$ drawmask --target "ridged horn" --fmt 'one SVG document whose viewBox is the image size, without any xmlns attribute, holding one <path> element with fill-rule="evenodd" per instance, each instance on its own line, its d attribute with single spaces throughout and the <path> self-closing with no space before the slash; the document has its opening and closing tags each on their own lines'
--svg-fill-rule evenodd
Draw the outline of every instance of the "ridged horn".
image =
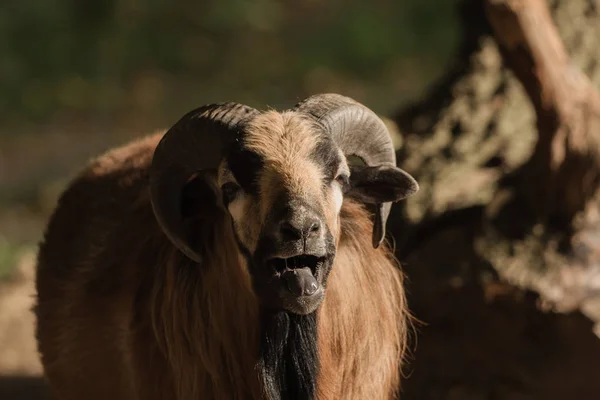
<svg viewBox="0 0 600 400">
<path fill-rule="evenodd" d="M 396 156 L 391 137 L 384 123 L 372 110 L 352 99 L 338 94 L 319 94 L 310 97 L 297 104 L 293 110 L 308 114 L 321 123 L 330 133 L 337 144 L 347 157 L 355 156 L 361 159 L 369 166 L 388 165 L 396 167 Z M 376 204 L 372 240 L 373 247 L 377 248 L 385 238 L 386 223 L 391 209 L 391 203 Z M 418 190 L 418 185 L 414 178 L 400 169 L 405 174 L 407 185 L 406 198 Z"/>
<path fill-rule="evenodd" d="M 243 132 L 242 123 L 260 112 L 245 105 L 234 103 L 222 103 L 203 106 L 189 112 L 167 131 L 155 149 L 150 170 L 150 189 L 151 201 L 155 217 L 168 238 L 190 259 L 200 262 L 200 253 L 193 248 L 193 240 L 185 235 L 182 213 L 182 193 L 186 184 L 195 173 L 205 170 L 217 168 L 221 161 L 225 150 L 231 143 L 242 138 Z"/>
</svg>

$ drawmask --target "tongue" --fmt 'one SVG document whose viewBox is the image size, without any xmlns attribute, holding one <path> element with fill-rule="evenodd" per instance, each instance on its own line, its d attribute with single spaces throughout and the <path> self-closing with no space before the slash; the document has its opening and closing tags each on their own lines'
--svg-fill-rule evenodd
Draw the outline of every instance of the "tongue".
<svg viewBox="0 0 600 400">
<path fill-rule="evenodd" d="M 286 271 L 282 274 L 282 278 L 284 279 L 290 292 L 297 296 L 308 296 L 314 294 L 318 288 L 318 284 L 309 267 L 305 267 Z"/>
</svg>

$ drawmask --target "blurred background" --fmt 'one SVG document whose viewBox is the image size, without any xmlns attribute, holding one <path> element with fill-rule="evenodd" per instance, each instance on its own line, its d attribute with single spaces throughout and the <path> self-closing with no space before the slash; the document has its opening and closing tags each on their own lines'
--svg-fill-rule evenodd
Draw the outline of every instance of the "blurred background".
<svg viewBox="0 0 600 400">
<path fill-rule="evenodd" d="M 189 110 L 206 103 L 232 100 L 258 107 L 287 107 L 310 94 L 326 91 L 342 92 L 361 100 L 382 114 L 388 114 L 403 104 L 421 95 L 425 87 L 442 72 L 458 41 L 458 23 L 452 0 L 303 1 L 295 2 L 231 0 L 209 1 L 118 0 L 60 1 L 25 0 L 17 2 L 3 2 L 0 9 L 0 276 L 7 275 L 24 248 L 28 250 L 39 239 L 41 226 L 66 181 L 91 157 L 114 145 L 168 126 Z"/>
<path fill-rule="evenodd" d="M 0 399 L 47 399 L 35 346 L 32 306 L 36 246 L 61 191 L 90 158 L 129 140 L 170 126 L 188 111 L 207 102 L 236 101 L 260 108 L 285 108 L 316 92 L 336 92 L 352 97 L 373 109 L 386 121 L 393 136 L 399 165 L 416 177 L 422 188 L 417 196 L 394 206 L 388 226 L 406 274 L 410 307 L 417 319 L 403 390 L 406 399 L 600 399 L 600 225 L 598 179 L 600 175 L 599 102 L 594 103 L 600 83 L 600 2 L 596 0 L 532 0 L 518 12 L 530 12 L 541 33 L 536 40 L 526 36 L 516 51 L 510 45 L 523 31 L 508 0 L 311 0 L 288 2 L 269 0 L 170 1 L 162 0 L 24 0 L 0 3 Z M 550 167 L 553 152 L 563 148 L 554 139 L 564 127 L 570 134 L 583 132 L 585 162 L 566 142 L 563 167 Z M 530 71 L 543 71 L 550 66 L 558 68 L 554 77 L 567 84 L 565 94 L 589 93 L 590 97 L 552 97 L 557 82 L 538 79 Z M 593 112 L 566 119 L 564 110 L 587 103 Z M 554 33 L 560 48 L 547 51 Z M 591 122 L 582 128 L 572 121 Z"/>
</svg>

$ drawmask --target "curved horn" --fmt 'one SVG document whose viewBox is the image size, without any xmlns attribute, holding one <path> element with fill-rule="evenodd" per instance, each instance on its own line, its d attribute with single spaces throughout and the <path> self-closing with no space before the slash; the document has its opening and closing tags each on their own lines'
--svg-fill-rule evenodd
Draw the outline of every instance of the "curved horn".
<svg viewBox="0 0 600 400">
<path fill-rule="evenodd" d="M 259 113 L 256 109 L 236 103 L 223 103 L 204 106 L 189 112 L 167 131 L 155 149 L 150 172 L 150 188 L 151 202 L 156 219 L 167 236 L 184 254 L 199 263 L 201 256 L 193 248 L 184 231 L 181 206 L 183 188 L 195 173 L 202 170 L 217 168 L 228 145 L 240 138 L 242 133 L 241 125 L 246 119 Z"/>
<path fill-rule="evenodd" d="M 370 109 L 350 98 L 336 94 L 320 94 L 309 97 L 295 106 L 294 110 L 309 114 L 325 126 L 329 131 L 346 156 L 357 156 L 370 166 L 385 165 L 396 167 L 396 160 L 394 147 L 389 133 L 383 121 Z M 376 204 L 372 241 L 373 247 L 377 248 L 384 239 L 387 219 L 391 208 L 391 203 Z M 418 191 L 418 185 L 414 178 L 404 171 L 400 170 L 404 175 L 407 188 L 404 197 L 408 197 Z"/>
</svg>

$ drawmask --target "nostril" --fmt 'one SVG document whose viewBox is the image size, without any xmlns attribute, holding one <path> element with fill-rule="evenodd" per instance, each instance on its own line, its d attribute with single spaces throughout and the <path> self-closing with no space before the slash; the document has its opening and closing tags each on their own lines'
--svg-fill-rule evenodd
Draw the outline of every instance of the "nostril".
<svg viewBox="0 0 600 400">
<path fill-rule="evenodd" d="M 307 219 L 291 220 L 281 221 L 279 224 L 279 234 L 281 239 L 285 241 L 295 241 L 308 238 L 316 235 L 320 231 L 322 226 L 320 220 L 315 218 Z"/>
<path fill-rule="evenodd" d="M 280 226 L 280 231 L 282 235 L 285 239 L 292 239 L 296 240 L 301 238 L 302 236 L 302 232 L 291 224 L 292 223 L 287 222 L 283 222 Z"/>
<path fill-rule="evenodd" d="M 313 222 L 311 226 L 309 228 L 309 232 L 311 233 L 315 233 L 319 231 L 320 229 L 320 223 L 318 222 Z"/>
</svg>

